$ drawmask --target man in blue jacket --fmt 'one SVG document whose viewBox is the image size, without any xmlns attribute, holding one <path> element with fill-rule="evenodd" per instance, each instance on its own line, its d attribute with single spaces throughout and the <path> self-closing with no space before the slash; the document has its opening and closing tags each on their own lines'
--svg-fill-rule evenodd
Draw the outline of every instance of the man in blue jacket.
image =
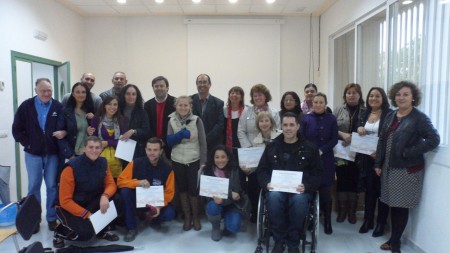
<svg viewBox="0 0 450 253">
<path fill-rule="evenodd" d="M 49 230 L 54 231 L 56 225 L 56 214 L 54 206 L 54 202 L 57 194 L 57 183 L 56 181 L 58 169 L 58 153 L 57 138 L 60 139 L 65 136 L 65 131 L 57 131 L 57 119 L 62 110 L 62 105 L 56 100 L 52 99 L 52 84 L 48 78 L 38 78 L 35 84 L 35 91 L 37 95 L 24 101 L 17 110 L 12 127 L 12 131 L 15 141 L 19 142 L 24 147 L 25 157 L 25 161 L 28 177 L 28 195 L 33 193 L 40 203 L 41 198 L 40 193 L 40 189 L 43 179 L 45 180 L 47 195 L 46 212 L 46 219 L 48 223 Z M 38 228 L 35 232 L 39 232 Z"/>
</svg>

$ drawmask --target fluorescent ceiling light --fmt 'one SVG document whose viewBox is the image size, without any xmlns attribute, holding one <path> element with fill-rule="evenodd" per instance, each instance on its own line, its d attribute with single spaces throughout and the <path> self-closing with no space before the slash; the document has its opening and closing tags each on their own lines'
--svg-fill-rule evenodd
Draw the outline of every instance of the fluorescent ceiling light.
<svg viewBox="0 0 450 253">
<path fill-rule="evenodd" d="M 276 0 L 266 0 L 267 3 L 270 4 L 274 3 Z"/>
<path fill-rule="evenodd" d="M 201 0 L 192 0 L 192 2 L 197 4 L 201 2 Z"/>
<path fill-rule="evenodd" d="M 233 3 L 231 4 L 237 3 L 238 0 L 229 0 L 229 3 Z"/>
<path fill-rule="evenodd" d="M 163 3 L 165 1 L 163 0 L 155 0 L 156 3 Z"/>
<path fill-rule="evenodd" d="M 413 3 L 413 1 L 411 0 L 406 0 L 402 2 L 403 5 L 407 5 Z"/>
<path fill-rule="evenodd" d="M 120 4 L 126 4 L 127 0 L 118 0 L 116 1 Z"/>
</svg>

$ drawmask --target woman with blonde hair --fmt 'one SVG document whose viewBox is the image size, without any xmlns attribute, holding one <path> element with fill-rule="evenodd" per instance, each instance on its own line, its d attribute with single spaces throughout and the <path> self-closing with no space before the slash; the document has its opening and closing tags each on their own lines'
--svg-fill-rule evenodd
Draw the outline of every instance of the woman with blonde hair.
<svg viewBox="0 0 450 253">
<path fill-rule="evenodd" d="M 201 230 L 201 224 L 199 218 L 199 207 L 198 176 L 198 170 L 204 166 L 206 162 L 207 147 L 205 132 L 202 119 L 192 113 L 192 99 L 188 96 L 179 96 L 175 102 L 175 111 L 169 115 L 169 119 L 167 139 L 167 144 L 172 148 L 171 157 L 173 169 L 175 177 L 176 188 L 179 194 L 182 209 L 184 216 L 183 230 L 188 232 L 193 226 L 196 231 Z"/>
</svg>

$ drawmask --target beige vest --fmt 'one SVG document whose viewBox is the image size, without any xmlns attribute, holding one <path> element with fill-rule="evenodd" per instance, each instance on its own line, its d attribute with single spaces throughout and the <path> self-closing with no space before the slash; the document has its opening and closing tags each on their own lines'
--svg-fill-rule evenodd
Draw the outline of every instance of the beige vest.
<svg viewBox="0 0 450 253">
<path fill-rule="evenodd" d="M 181 129 L 185 128 L 190 131 L 191 135 L 191 139 L 183 139 L 180 143 L 176 145 L 172 148 L 171 159 L 176 162 L 184 164 L 191 163 L 196 161 L 200 159 L 200 146 L 198 138 L 197 117 L 196 115 L 191 115 L 189 124 L 183 125 L 181 124 L 174 112 L 170 116 L 169 124 L 170 124 L 175 134 L 181 130 Z"/>
</svg>

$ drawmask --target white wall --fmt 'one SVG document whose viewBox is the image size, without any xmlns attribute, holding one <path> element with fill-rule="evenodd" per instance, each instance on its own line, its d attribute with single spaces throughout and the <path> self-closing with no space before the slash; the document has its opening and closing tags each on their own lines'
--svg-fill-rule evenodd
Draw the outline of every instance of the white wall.
<svg viewBox="0 0 450 253">
<path fill-rule="evenodd" d="M 440 147 L 437 151 L 427 154 L 425 179 L 421 202 L 418 207 L 411 210 L 409 223 L 404 235 L 405 241 L 417 247 L 425 252 L 447 252 L 450 247 L 450 243 L 448 238 L 450 223 L 450 219 L 447 218 L 450 211 L 450 193 L 448 185 L 450 181 L 450 167 L 448 161 L 448 157 L 450 157 L 450 148 L 446 147 Z M 330 44 L 330 38 L 334 33 L 339 32 L 358 19 L 369 13 L 379 6 L 386 3 L 382 0 L 339 0 L 321 16 L 321 40 L 320 44 L 321 52 L 321 63 L 322 61 L 320 76 L 321 89 L 332 91 L 332 76 L 329 75 L 333 67 L 333 62 L 330 61 L 332 52 L 332 44 Z"/>
<path fill-rule="evenodd" d="M 78 73 L 83 72 L 83 18 L 57 3 L 53 1 L 15 0 L 4 0 L 0 2 L 0 8 L 3 12 L 0 16 L 0 29 L 3 33 L 0 45 L 0 80 L 5 82 L 5 90 L 0 92 L 1 109 L 0 112 L 0 130 L 6 129 L 9 137 L 0 139 L 0 145 L 2 148 L 0 154 L 0 164 L 12 166 L 11 181 L 10 179 L 12 199 L 16 199 L 16 183 L 14 143 L 11 132 L 11 128 L 14 116 L 13 111 L 13 97 L 11 63 L 11 50 L 57 61 L 63 62 L 69 60 L 71 61 L 72 81 L 79 79 Z M 48 33 L 48 39 L 44 42 L 33 38 L 34 30 L 40 30 Z"/>
<path fill-rule="evenodd" d="M 85 29 L 85 63 L 86 69 L 94 73 L 97 78 L 94 92 L 99 93 L 111 87 L 111 79 L 114 72 L 118 70 L 123 71 L 127 74 L 128 81 L 138 85 L 146 100 L 153 97 L 153 92 L 151 88 L 151 80 L 158 75 L 162 75 L 168 78 L 170 85 L 170 93 L 176 96 L 187 94 L 191 90 L 195 90 L 195 80 L 188 80 L 188 61 L 187 26 L 184 22 L 184 17 L 96 17 L 94 18 L 86 18 Z M 281 83 L 271 85 L 270 89 L 280 91 L 295 90 L 303 98 L 303 87 L 308 81 L 309 33 L 309 17 L 289 17 L 283 18 L 284 22 L 281 26 L 281 57 L 280 61 L 281 71 Z M 318 45 L 317 18 L 314 18 L 315 62 L 318 62 Z M 211 76 L 212 82 L 211 93 L 223 99 L 228 97 L 214 85 L 215 76 Z M 272 105 L 279 107 L 280 96 L 274 96 Z M 248 95 L 250 90 L 245 90 L 247 104 L 250 99 Z M 209 59 L 202 57 L 199 61 L 209 61 Z M 211 54 L 219 54 L 223 52 L 211 52 Z M 221 64 L 233 64 L 233 62 L 225 62 Z M 230 83 L 230 87 L 235 85 Z M 245 45 L 245 41 L 241 42 Z"/>
</svg>

